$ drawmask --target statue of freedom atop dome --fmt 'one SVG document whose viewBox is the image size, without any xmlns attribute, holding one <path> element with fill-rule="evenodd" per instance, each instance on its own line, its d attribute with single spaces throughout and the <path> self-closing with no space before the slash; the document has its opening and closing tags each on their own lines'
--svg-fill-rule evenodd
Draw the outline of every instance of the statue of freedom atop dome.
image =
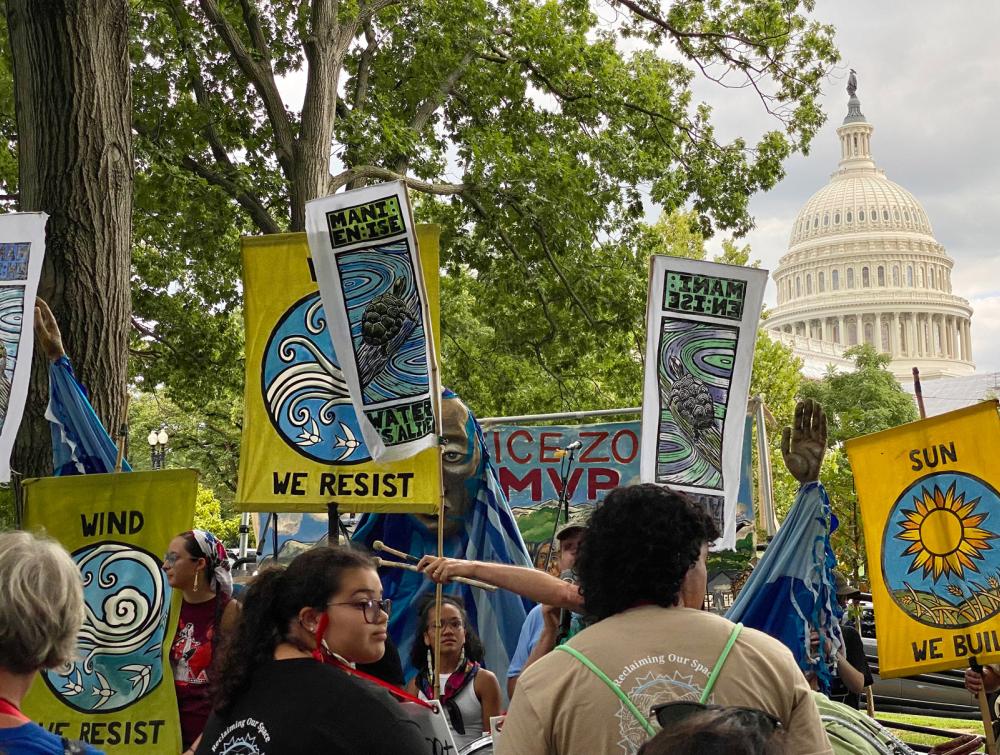
<svg viewBox="0 0 1000 755">
<path fill-rule="evenodd" d="M 850 69 L 850 72 L 847 85 L 847 92 L 850 97 L 854 97 L 856 93 L 857 89 L 857 80 L 856 73 L 854 69 Z"/>
</svg>

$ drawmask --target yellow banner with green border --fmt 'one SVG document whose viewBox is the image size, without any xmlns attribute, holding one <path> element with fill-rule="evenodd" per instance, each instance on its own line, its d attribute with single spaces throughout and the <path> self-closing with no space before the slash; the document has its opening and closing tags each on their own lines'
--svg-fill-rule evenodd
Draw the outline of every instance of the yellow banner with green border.
<svg viewBox="0 0 1000 755">
<path fill-rule="evenodd" d="M 862 515 L 875 617 L 880 675 L 887 678 L 968 666 L 974 656 L 981 664 L 1000 661 L 1000 469 L 1000 418 L 995 400 L 846 442 L 846 447 L 852 466 Z"/>
<path fill-rule="evenodd" d="M 242 239 L 246 373 L 244 415 L 236 505 L 243 511 L 326 513 L 328 504 L 337 504 L 341 511 L 392 513 L 435 513 L 440 503 L 440 449 L 430 448 L 400 462 L 374 463 L 365 446 L 334 350 L 304 233 L 246 238 Z M 417 225 L 416 232 L 436 343 L 440 343 L 439 272 L 439 226 Z"/>
<path fill-rule="evenodd" d="M 59 540 L 79 566 L 84 584 L 86 618 L 78 640 L 77 657 L 67 666 L 41 672 L 22 704 L 27 715 L 44 727 L 71 740 L 81 739 L 108 753 L 176 753 L 182 749 L 176 698 L 168 656 L 176 628 L 181 596 L 171 591 L 162 569 L 162 556 L 173 536 L 192 527 L 197 489 L 196 470 L 170 470 L 30 479 L 25 482 L 25 529 Z"/>
</svg>

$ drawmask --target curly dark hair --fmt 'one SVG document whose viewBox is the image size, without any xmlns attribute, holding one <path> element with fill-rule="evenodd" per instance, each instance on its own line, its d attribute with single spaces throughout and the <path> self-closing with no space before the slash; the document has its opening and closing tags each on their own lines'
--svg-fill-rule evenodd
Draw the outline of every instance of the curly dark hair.
<svg viewBox="0 0 1000 755">
<path fill-rule="evenodd" d="M 416 638 L 411 649 L 411 664 L 422 673 L 426 674 L 427 660 L 427 647 L 424 643 L 423 636 L 431 623 L 435 602 L 433 595 L 426 598 L 421 605 Z M 442 604 L 449 604 L 455 606 L 460 612 L 465 627 L 465 640 L 464 647 L 466 659 L 481 663 L 484 656 L 484 649 L 481 641 L 471 624 L 462 598 L 458 596 L 442 595 Z"/>
<path fill-rule="evenodd" d="M 248 588 L 237 628 L 224 644 L 221 661 L 213 678 L 214 709 L 224 713 L 249 686 L 255 669 L 271 660 L 278 644 L 289 639 L 289 627 L 302 608 L 309 607 L 322 611 L 331 597 L 339 591 L 345 572 L 355 569 L 377 569 L 372 557 L 361 551 L 343 547 L 318 547 L 300 554 L 285 567 L 275 566 L 259 573 Z"/>
<path fill-rule="evenodd" d="M 718 529 L 704 507 L 682 494 L 654 484 L 642 484 L 613 489 L 593 513 L 576 562 L 576 568 L 587 614 L 601 620 L 644 602 L 667 607 L 675 605 L 683 579 L 691 566 L 698 561 L 703 543 L 714 541 L 719 535 Z"/>
<path fill-rule="evenodd" d="M 663 729 L 640 748 L 639 755 L 783 755 L 786 751 L 783 731 L 765 731 L 749 722 L 744 712 L 739 709 L 725 708 L 696 713 L 668 728 Z"/>
</svg>

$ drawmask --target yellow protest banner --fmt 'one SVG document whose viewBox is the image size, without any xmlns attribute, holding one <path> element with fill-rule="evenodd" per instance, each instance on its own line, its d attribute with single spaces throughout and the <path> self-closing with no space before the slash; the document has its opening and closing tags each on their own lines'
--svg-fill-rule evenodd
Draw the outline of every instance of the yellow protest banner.
<svg viewBox="0 0 1000 755">
<path fill-rule="evenodd" d="M 162 556 L 173 536 L 192 527 L 198 473 L 192 470 L 165 470 L 161 471 L 86 475 L 26 480 L 24 528 L 56 538 L 70 553 L 83 575 L 86 618 L 78 640 L 78 657 L 66 666 L 43 672 L 23 702 L 25 713 L 48 730 L 70 739 L 81 739 L 110 754 L 180 752 L 181 742 L 177 703 L 168 655 L 176 628 L 181 596 L 171 591 L 161 568 Z"/>
<path fill-rule="evenodd" d="M 995 400 L 846 442 L 846 448 L 852 465 L 863 520 L 878 642 L 880 676 L 893 677 L 968 666 L 973 656 L 981 663 L 1000 662 L 1000 493 L 1000 465 L 1000 421 Z"/>
<path fill-rule="evenodd" d="M 343 376 L 335 355 L 304 233 L 247 238 L 242 240 L 246 367 L 245 404 L 236 505 L 243 511 L 326 513 L 328 504 L 337 503 L 342 511 L 393 513 L 435 513 L 440 501 L 440 450 L 429 448 L 410 458 L 392 463 L 373 463 L 364 442 Z M 439 344 L 438 226 L 423 225 L 415 227 L 435 340 Z"/>
</svg>

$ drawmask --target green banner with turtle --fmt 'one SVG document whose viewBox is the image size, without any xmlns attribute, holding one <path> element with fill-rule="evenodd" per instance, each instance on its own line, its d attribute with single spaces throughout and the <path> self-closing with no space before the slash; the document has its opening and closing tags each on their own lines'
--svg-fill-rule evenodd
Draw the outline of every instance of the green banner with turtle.
<svg viewBox="0 0 1000 755">
<path fill-rule="evenodd" d="M 723 533 L 715 548 L 735 548 L 736 514 L 746 409 L 756 335 L 767 276 L 765 270 L 661 256 L 651 258 L 647 319 L 647 343 L 642 422 L 641 479 L 680 489 L 707 507 Z"/>
</svg>

